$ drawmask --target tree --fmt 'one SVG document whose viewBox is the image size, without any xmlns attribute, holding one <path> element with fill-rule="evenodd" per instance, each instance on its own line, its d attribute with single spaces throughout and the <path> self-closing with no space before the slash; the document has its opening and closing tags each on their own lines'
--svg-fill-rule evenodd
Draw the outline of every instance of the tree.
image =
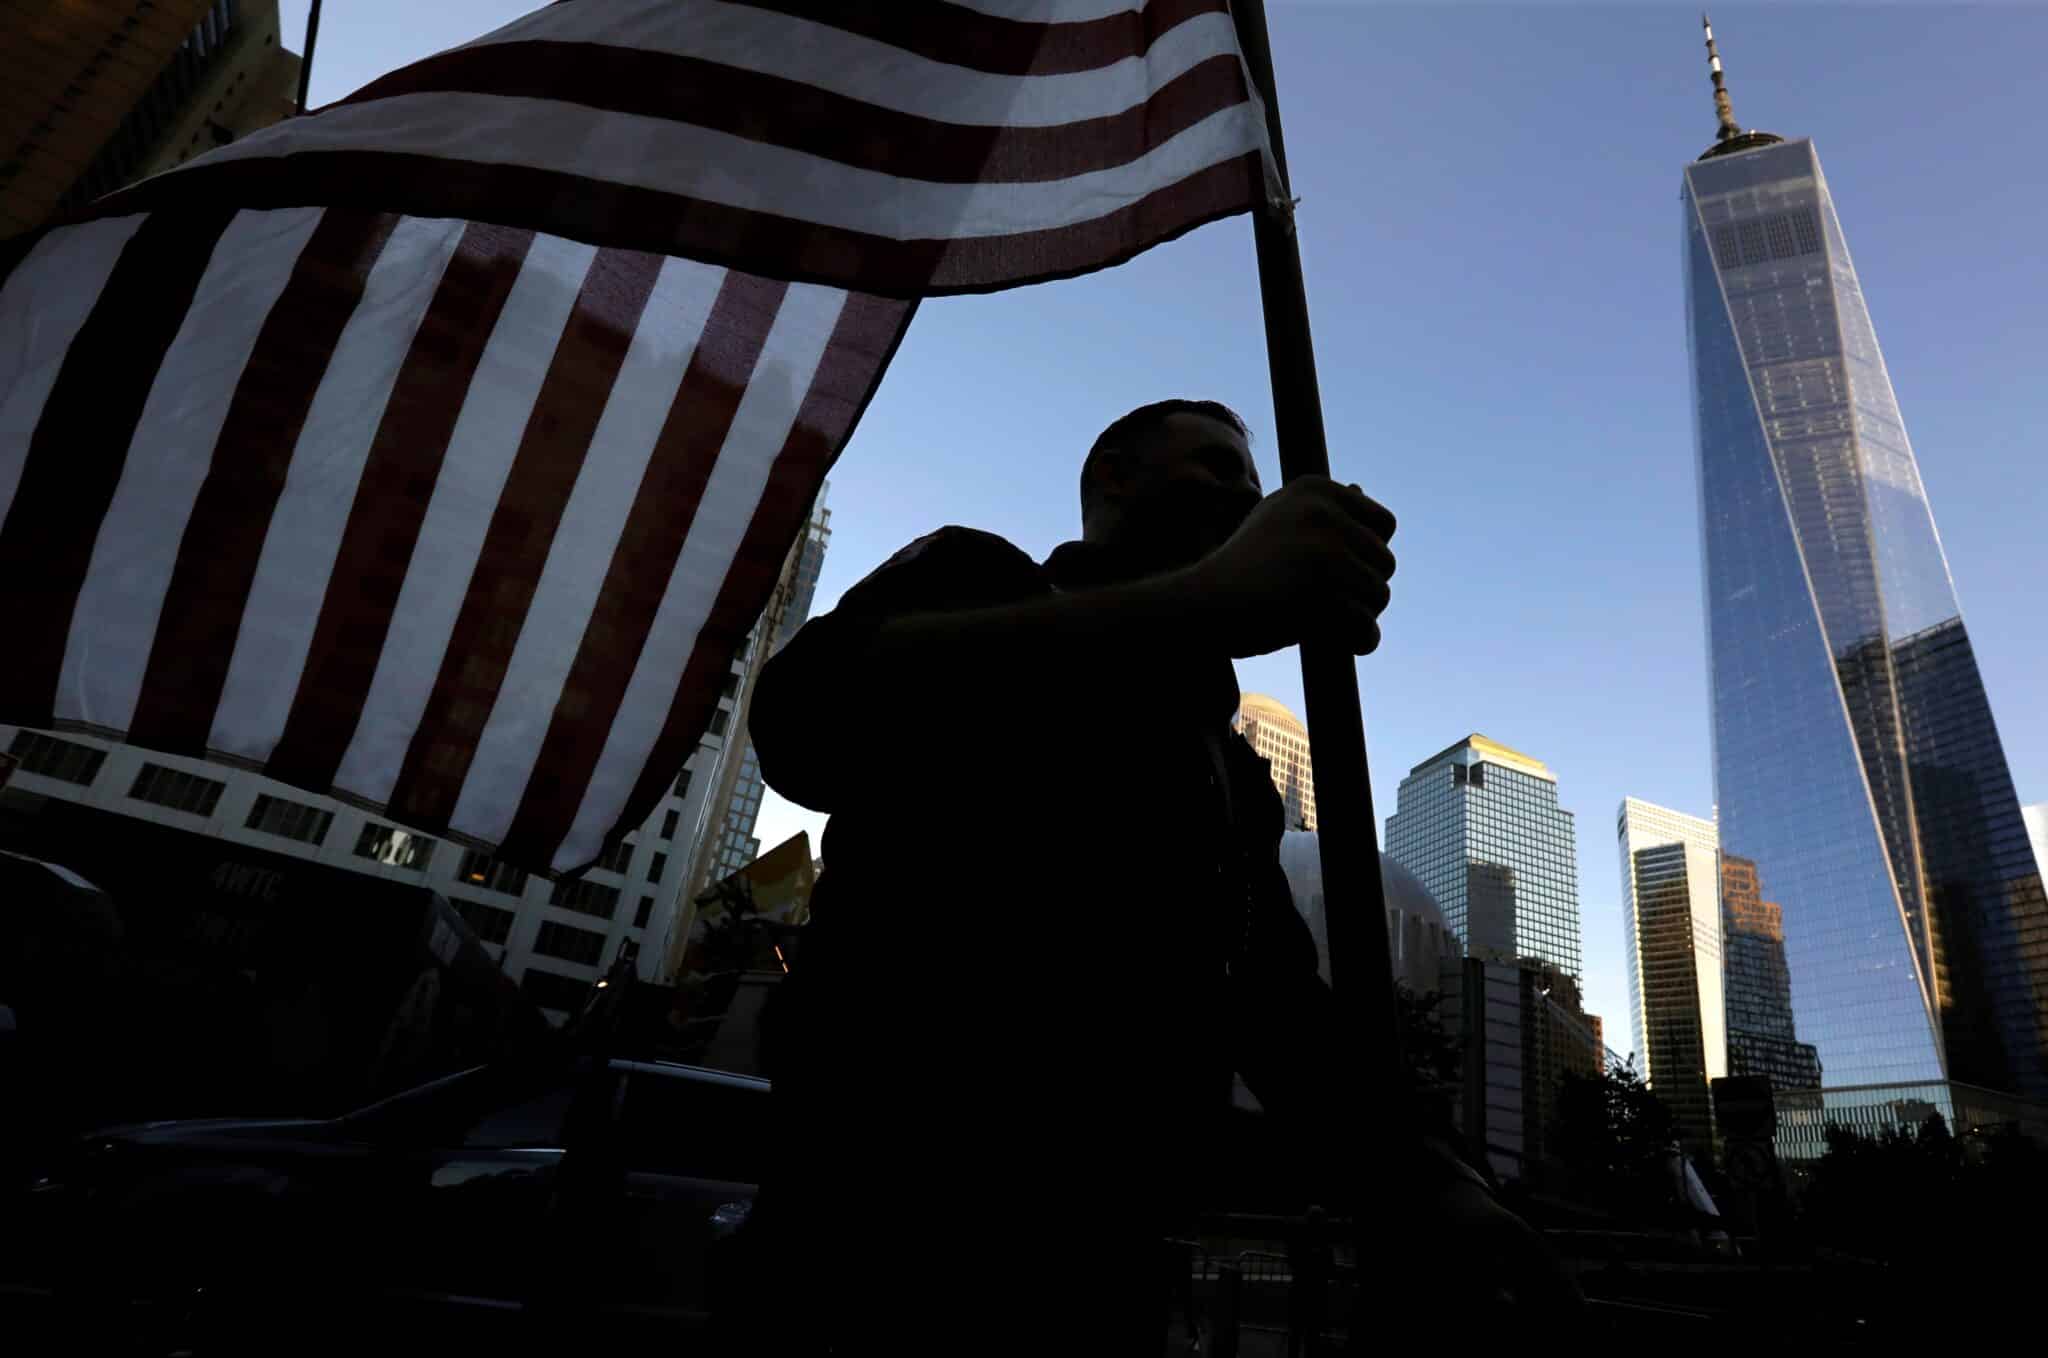
<svg viewBox="0 0 2048 1358">
<path fill-rule="evenodd" d="M 1562 1080 L 1553 1144 L 1579 1196 L 1628 1215 L 1664 1214 L 1674 1201 L 1669 1160 L 1679 1142 L 1677 1120 L 1668 1107 L 1652 1093 L 1631 1062 L 1613 1062 L 1597 1075 L 1567 1074 Z"/>
</svg>

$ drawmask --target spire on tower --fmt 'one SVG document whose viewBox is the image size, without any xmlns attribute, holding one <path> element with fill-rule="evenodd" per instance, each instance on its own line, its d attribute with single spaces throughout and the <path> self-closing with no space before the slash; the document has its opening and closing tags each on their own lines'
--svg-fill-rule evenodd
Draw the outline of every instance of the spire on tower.
<svg viewBox="0 0 2048 1358">
<path fill-rule="evenodd" d="M 1703 12 L 1702 22 L 1708 54 L 1714 101 L 1718 122 L 1716 141 L 1699 159 L 1706 159 L 1721 155 L 1737 153 L 1781 142 L 1782 138 L 1775 134 L 1754 130 L 1746 131 L 1734 119 L 1731 100 L 1726 89 L 1723 70 L 1709 17 Z"/>
<path fill-rule="evenodd" d="M 1724 142 L 1741 135 L 1741 129 L 1734 119 L 1731 101 L 1726 89 L 1722 64 L 1717 49 L 1710 19 L 1703 11 L 1702 22 L 1708 55 L 1714 102 L 1719 124 L 1716 139 Z"/>
</svg>

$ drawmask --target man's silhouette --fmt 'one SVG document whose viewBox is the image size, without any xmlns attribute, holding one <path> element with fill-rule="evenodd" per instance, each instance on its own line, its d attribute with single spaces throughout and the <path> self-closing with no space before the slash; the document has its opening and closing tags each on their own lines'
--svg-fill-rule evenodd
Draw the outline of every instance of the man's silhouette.
<svg viewBox="0 0 2048 1358">
<path fill-rule="evenodd" d="M 1389 594 L 1394 517 L 1356 488 L 1307 477 L 1264 497 L 1241 419 L 1214 402 L 1166 401 L 1132 411 L 1101 434 L 1081 471 L 1082 536 L 1038 563 L 1000 537 L 945 527 L 902 550 L 801 631 L 762 673 L 750 720 L 766 781 L 791 800 L 832 815 L 806 943 L 771 1017 L 767 1054 L 782 1141 L 756 1224 L 772 1259 L 760 1318 L 799 1323 L 812 1347 L 897 1352 L 1157 1352 L 1166 1328 L 1159 1241 L 1223 1183 L 1247 1177 L 1218 1142 L 1235 1072 L 1241 1072 L 1290 1147 L 1286 1169 L 1311 1178 L 1343 1153 L 1327 1076 L 1347 1065 L 1311 940 L 1276 860 L 1284 813 L 1263 761 L 1228 728 L 1239 698 L 1231 661 L 1314 639 L 1370 653 Z"/>
</svg>

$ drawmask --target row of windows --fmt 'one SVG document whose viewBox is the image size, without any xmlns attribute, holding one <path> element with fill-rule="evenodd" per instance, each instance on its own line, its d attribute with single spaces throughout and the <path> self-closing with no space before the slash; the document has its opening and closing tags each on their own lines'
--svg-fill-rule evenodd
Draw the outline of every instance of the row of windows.
<svg viewBox="0 0 2048 1358">
<path fill-rule="evenodd" d="M 210 816 L 225 788 L 225 783 L 156 764 L 144 763 L 128 794 L 131 798 L 202 816 Z"/>
<path fill-rule="evenodd" d="M 456 898 L 453 903 L 464 919 L 483 942 L 501 945 L 507 941 L 516 918 L 516 912 L 465 898 Z"/>
<path fill-rule="evenodd" d="M 541 925 L 533 946 L 534 952 L 572 962 L 594 966 L 601 956 L 605 941 L 604 934 L 553 921 L 544 921 Z"/>
<path fill-rule="evenodd" d="M 23 728 L 17 732 L 8 752 L 18 760 L 22 771 L 85 786 L 90 786 L 104 760 L 106 751 Z"/>
<path fill-rule="evenodd" d="M 247 828 L 318 846 L 323 843 L 333 819 L 332 811 L 266 795 L 258 795 L 246 823 Z"/>
<path fill-rule="evenodd" d="M 608 920 L 613 917 L 620 895 L 619 888 L 586 879 L 567 879 L 555 883 L 549 902 L 556 907 Z"/>
<path fill-rule="evenodd" d="M 465 854 L 458 871 L 458 878 L 466 883 L 511 896 L 517 897 L 523 895 L 530 877 L 529 872 L 476 850 L 469 850 Z"/>
</svg>

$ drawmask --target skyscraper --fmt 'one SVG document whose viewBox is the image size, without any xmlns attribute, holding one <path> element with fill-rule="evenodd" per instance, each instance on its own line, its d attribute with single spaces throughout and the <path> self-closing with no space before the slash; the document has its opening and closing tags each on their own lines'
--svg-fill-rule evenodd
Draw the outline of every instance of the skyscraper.
<svg viewBox="0 0 2048 1358">
<path fill-rule="evenodd" d="M 1710 1149 L 1712 1128 L 1708 1081 L 1728 1074 L 1722 901 L 1716 830 L 1711 822 L 1634 798 L 1625 798 L 1616 817 L 1623 897 L 1624 953 L 1629 983 L 1631 1031 L 1639 1071 L 1678 1117 L 1694 1150 Z"/>
<path fill-rule="evenodd" d="M 1730 1047 L 1739 1066 L 1755 1037 L 1796 1063 L 1790 1028 L 1814 1047 L 1829 1091 L 1824 1110 L 1934 1104 L 1956 1121 L 1987 1104 L 1983 1090 L 2048 1099 L 2048 908 L 1968 634 L 1836 209 L 1811 142 L 1742 128 L 1735 122 L 1710 28 L 1707 37 L 1719 128 L 1717 139 L 1681 176 L 1689 343 L 1693 369 L 1716 784 L 1722 852 L 1752 865 L 1760 883 L 1748 944 L 1782 946 L 1793 1025 L 1751 1034 L 1731 992 Z"/>
<path fill-rule="evenodd" d="M 1288 829 L 1316 830 L 1317 826 L 1310 747 L 1305 727 L 1286 706 L 1265 695 L 1248 693 L 1241 696 L 1239 711 L 1232 724 L 1269 763 L 1274 786 L 1286 805 L 1286 825 Z"/>
<path fill-rule="evenodd" d="M 1475 733 L 1413 767 L 1399 788 L 1397 809 L 1386 822 L 1386 853 L 1418 878 L 1438 902 L 1470 956 L 1499 962 L 1530 958 L 1545 960 L 1577 982 L 1581 976 L 1580 928 L 1573 814 L 1560 808 L 1556 778 L 1543 763 Z"/>
<path fill-rule="evenodd" d="M 2048 877 L 2048 802 L 2024 807 L 2022 813 L 2037 864 L 2044 875 Z"/>
</svg>

